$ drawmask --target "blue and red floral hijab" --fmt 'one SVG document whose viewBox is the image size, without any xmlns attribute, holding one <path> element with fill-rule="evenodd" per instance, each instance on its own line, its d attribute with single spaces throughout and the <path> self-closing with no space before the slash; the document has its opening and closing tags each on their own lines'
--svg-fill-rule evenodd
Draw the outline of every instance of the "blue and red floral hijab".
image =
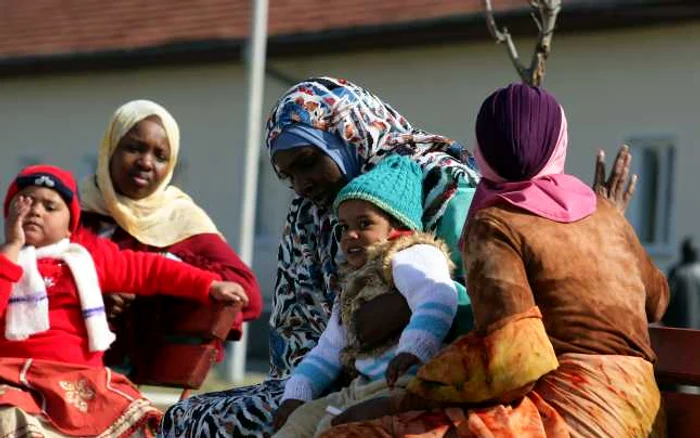
<svg viewBox="0 0 700 438">
<path fill-rule="evenodd" d="M 282 96 L 273 110 L 267 122 L 266 144 L 271 157 L 275 152 L 311 144 L 320 148 L 333 159 L 347 178 L 351 179 L 369 170 L 389 154 L 398 154 L 410 157 L 421 166 L 424 176 L 424 224 L 427 230 L 433 228 L 455 189 L 458 179 L 463 178 L 475 186 L 479 179 L 470 154 L 459 144 L 443 136 L 430 134 L 414 127 L 399 113 L 372 93 L 346 80 L 327 77 L 309 79 L 294 86 Z"/>
</svg>

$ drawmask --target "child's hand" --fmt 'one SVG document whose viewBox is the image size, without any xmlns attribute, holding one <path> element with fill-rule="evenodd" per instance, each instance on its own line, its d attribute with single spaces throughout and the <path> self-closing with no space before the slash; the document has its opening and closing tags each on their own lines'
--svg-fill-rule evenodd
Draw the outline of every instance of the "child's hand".
<svg viewBox="0 0 700 438">
<path fill-rule="evenodd" d="M 304 404 L 304 401 L 295 399 L 286 399 L 280 406 L 275 413 L 273 421 L 274 430 L 277 431 L 285 424 L 289 416 L 299 407 Z"/>
<path fill-rule="evenodd" d="M 416 356 L 410 353 L 403 352 L 396 355 L 389 363 L 385 375 L 386 381 L 389 388 L 393 389 L 398 378 L 409 370 L 413 366 L 421 364 L 421 360 Z"/>
<path fill-rule="evenodd" d="M 19 247 L 25 246 L 25 235 L 23 227 L 24 220 L 31 210 L 32 202 L 31 198 L 19 195 L 12 201 L 9 209 L 8 216 L 5 223 L 5 245 L 13 245 Z"/>
<path fill-rule="evenodd" d="M 214 300 L 241 306 L 242 307 L 248 306 L 249 300 L 242 286 L 238 283 L 225 281 L 215 281 L 211 284 L 209 292 L 210 296 Z"/>
</svg>

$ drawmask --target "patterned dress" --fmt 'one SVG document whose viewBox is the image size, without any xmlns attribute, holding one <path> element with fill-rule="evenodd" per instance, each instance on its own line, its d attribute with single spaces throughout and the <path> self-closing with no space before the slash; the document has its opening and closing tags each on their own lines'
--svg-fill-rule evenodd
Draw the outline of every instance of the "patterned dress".
<svg viewBox="0 0 700 438">
<path fill-rule="evenodd" d="M 317 207 L 309 200 L 297 196 L 292 202 L 286 221 L 278 255 L 278 268 L 270 326 L 270 371 L 267 380 L 257 385 L 195 396 L 171 407 L 166 413 L 163 423 L 163 435 L 167 437 L 271 436 L 272 420 L 290 372 L 316 344 L 326 325 L 338 286 L 336 274 L 340 259 L 339 244 L 340 230 L 330 209 Z M 428 134 L 413 127 L 403 116 L 370 92 L 345 80 L 332 78 L 314 78 L 295 85 L 284 94 L 273 109 L 267 123 L 266 142 L 270 151 L 276 138 L 285 127 L 295 123 L 305 124 L 337 135 L 357 152 L 363 174 L 388 155 L 396 153 L 410 157 L 422 166 L 424 177 L 424 210 L 423 221 L 425 230 L 435 232 L 449 244 L 456 245 L 461 227 L 479 176 L 475 170 L 472 157 L 458 144 L 442 136 Z M 445 219 L 446 214 L 457 214 L 459 218 Z M 459 256 L 459 251 L 451 247 L 453 255 Z"/>
</svg>

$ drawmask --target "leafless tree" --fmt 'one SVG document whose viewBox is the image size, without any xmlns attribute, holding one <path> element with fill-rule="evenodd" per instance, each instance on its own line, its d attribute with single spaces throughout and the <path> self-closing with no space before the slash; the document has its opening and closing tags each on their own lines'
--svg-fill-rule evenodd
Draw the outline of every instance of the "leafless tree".
<svg viewBox="0 0 700 438">
<path fill-rule="evenodd" d="M 557 17 L 561 7 L 561 0 L 527 0 L 532 10 L 531 15 L 539 31 L 538 37 L 533 56 L 529 66 L 525 66 L 521 61 L 514 42 L 507 28 L 499 29 L 495 19 L 491 0 L 484 0 L 488 29 L 498 44 L 505 43 L 512 62 L 522 80 L 531 85 L 538 86 L 542 83 L 545 73 L 545 64 L 551 50 L 551 45 Z"/>
</svg>

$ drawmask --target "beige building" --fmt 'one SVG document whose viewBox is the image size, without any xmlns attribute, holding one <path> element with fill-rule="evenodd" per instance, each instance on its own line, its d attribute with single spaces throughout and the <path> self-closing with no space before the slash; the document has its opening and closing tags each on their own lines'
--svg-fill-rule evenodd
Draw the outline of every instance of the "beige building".
<svg viewBox="0 0 700 438">
<path fill-rule="evenodd" d="M 206 0 L 178 6 L 183 28 L 197 30 L 168 40 L 180 27 L 171 19 L 154 31 L 149 22 L 142 28 L 123 17 L 137 10 L 102 11 L 119 15 L 122 27 L 111 28 L 106 17 L 94 33 L 86 30 L 94 24 L 76 11 L 62 11 L 67 20 L 23 29 L 24 35 L 9 34 L 22 23 L 11 22 L 31 13 L 30 2 L 0 1 L 0 10 L 21 9 L 0 17 L 0 79 L 0 129 L 1 137 L 0 186 L 4 192 L 12 175 L 24 164 L 40 161 L 63 165 L 83 177 L 93 169 L 100 139 L 113 110 L 128 99 L 149 98 L 164 104 L 178 120 L 182 133 L 182 160 L 176 182 L 206 209 L 235 248 L 237 241 L 243 174 L 246 110 L 245 70 L 239 58 L 245 32 L 248 2 Z M 627 141 L 634 149 L 634 169 L 640 176 L 639 188 L 628 216 L 659 265 L 666 268 L 676 257 L 678 242 L 684 235 L 700 236 L 700 194 L 700 5 L 695 1 L 645 1 L 643 6 L 628 7 L 625 1 L 578 2 L 565 0 L 545 84 L 566 107 L 570 130 L 568 171 L 591 182 L 596 149 L 604 148 L 610 163 L 617 146 Z M 394 106 L 416 125 L 472 145 L 474 119 L 480 103 L 491 90 L 517 79 L 504 48 L 491 42 L 478 9 L 481 2 L 417 1 L 413 13 L 401 6 L 411 2 L 387 1 L 382 10 L 356 16 L 347 10 L 332 11 L 327 1 L 297 1 L 316 7 L 317 18 L 306 8 L 288 12 L 280 0 L 271 0 L 269 67 L 265 90 L 265 108 L 269 108 L 292 80 L 319 75 L 339 75 L 368 87 Z M 261 156 L 257 226 L 254 265 L 269 303 L 274 284 L 277 243 L 290 194 L 287 188 L 277 181 L 264 152 Z M 525 57 L 533 41 L 517 37 L 534 33 L 520 1 L 504 1 L 506 17 Z M 214 13 L 211 5 L 227 8 L 239 3 L 242 10 Z M 242 27 L 210 24 L 228 19 L 240 22 Z M 372 3 L 357 0 L 356 8 L 370 8 Z M 74 31 L 72 39 L 54 37 Z M 167 9 L 167 0 L 154 2 Z M 186 27 L 188 17 L 198 25 Z"/>
</svg>

